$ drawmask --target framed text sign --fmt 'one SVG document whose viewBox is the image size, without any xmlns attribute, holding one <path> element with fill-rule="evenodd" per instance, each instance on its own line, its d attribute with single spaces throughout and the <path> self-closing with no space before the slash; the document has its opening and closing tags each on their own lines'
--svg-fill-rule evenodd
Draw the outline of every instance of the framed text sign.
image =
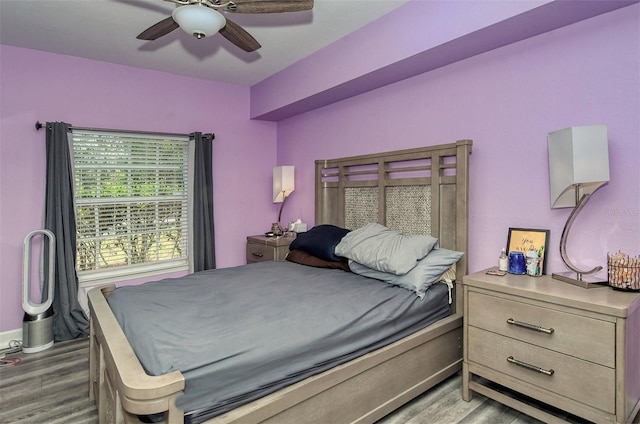
<svg viewBox="0 0 640 424">
<path fill-rule="evenodd" d="M 518 251 L 522 252 L 526 256 L 529 251 L 536 251 L 540 259 L 540 263 L 542 264 L 542 274 L 546 274 L 546 253 L 550 232 L 549 230 L 541 229 L 509 228 L 509 231 L 507 243 L 507 252 Z"/>
</svg>

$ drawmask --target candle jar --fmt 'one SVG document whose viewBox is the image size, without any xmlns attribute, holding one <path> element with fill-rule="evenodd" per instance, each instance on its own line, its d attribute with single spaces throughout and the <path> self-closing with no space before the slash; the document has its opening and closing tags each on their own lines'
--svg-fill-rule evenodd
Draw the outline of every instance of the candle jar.
<svg viewBox="0 0 640 424">
<path fill-rule="evenodd" d="M 542 274 L 541 263 L 540 265 L 541 259 L 538 255 L 537 251 L 532 250 L 532 251 L 527 252 L 526 259 L 526 266 L 527 274 L 531 276 L 541 276 Z"/>
</svg>

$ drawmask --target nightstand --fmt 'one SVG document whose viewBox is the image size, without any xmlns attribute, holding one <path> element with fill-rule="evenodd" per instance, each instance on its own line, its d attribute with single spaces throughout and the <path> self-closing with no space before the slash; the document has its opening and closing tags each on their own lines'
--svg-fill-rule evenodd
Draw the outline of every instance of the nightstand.
<svg viewBox="0 0 640 424">
<path fill-rule="evenodd" d="M 640 294 L 616 291 L 607 286 L 587 289 L 554 280 L 550 276 L 534 277 L 508 274 L 504 277 L 487 275 L 484 271 L 464 277 L 464 329 L 463 400 L 470 401 L 473 392 L 479 393 L 545 422 L 558 422 L 562 421 L 546 406 L 551 406 L 596 423 L 630 423 L 640 409 Z"/>
<path fill-rule="evenodd" d="M 273 261 L 284 261 L 289 251 L 289 246 L 292 241 L 295 240 L 295 236 L 268 237 L 261 235 L 247 236 L 246 253 L 246 260 L 248 264 L 251 263 Z"/>
</svg>

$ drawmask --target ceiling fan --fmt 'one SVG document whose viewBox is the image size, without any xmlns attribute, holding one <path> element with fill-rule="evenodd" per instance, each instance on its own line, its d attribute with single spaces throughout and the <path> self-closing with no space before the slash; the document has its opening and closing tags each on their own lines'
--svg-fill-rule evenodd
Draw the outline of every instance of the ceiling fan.
<svg viewBox="0 0 640 424">
<path fill-rule="evenodd" d="M 154 40 L 167 34 L 179 27 L 199 39 L 219 33 L 236 46 L 248 52 L 255 51 L 261 47 L 257 40 L 241 27 L 223 15 L 220 11 L 232 13 L 276 13 L 302 11 L 313 9 L 314 0 L 233 0 L 229 1 L 223 0 L 166 0 L 180 5 L 173 11 L 171 16 L 162 20 L 143 31 L 135 38 L 143 40 Z"/>
</svg>

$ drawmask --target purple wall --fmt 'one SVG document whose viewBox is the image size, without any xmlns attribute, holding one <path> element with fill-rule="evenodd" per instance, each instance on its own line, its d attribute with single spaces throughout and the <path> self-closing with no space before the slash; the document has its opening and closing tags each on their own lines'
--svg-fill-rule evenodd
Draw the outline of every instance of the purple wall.
<svg viewBox="0 0 640 424">
<path fill-rule="evenodd" d="M 478 0 L 432 1 L 413 0 L 266 79 L 251 87 L 251 116 L 258 119 L 280 121 L 365 92 L 486 52 L 636 3 L 640 0 L 600 0 L 578 1 L 551 0 L 507 1 L 482 1 Z"/>
<path fill-rule="evenodd" d="M 64 121 L 78 126 L 187 133 L 195 131 L 216 133 L 213 152 L 217 263 L 222 267 L 244 264 L 245 235 L 263 233 L 270 225 L 277 212 L 277 206 L 270 202 L 272 169 L 276 158 L 276 123 L 249 120 L 249 88 L 99 62 L 0 45 L 1 64 L 0 81 L 0 256 L 0 332 L 22 328 L 21 277 L 23 239 L 29 232 L 42 226 L 44 176 L 45 132 L 33 129 L 36 121 Z"/>
<path fill-rule="evenodd" d="M 558 255 L 559 238 L 571 209 L 550 209 L 546 137 L 548 132 L 574 125 L 608 124 L 611 182 L 595 194 L 574 224 L 568 246 L 569 257 L 582 268 L 606 264 L 606 253 L 621 250 L 633 255 L 640 255 L 640 173 L 638 165 L 640 158 L 640 6 L 636 4 L 458 62 L 280 122 L 278 126 L 278 162 L 297 165 L 297 189 L 287 206 L 291 214 L 312 224 L 314 217 L 313 188 L 313 160 L 452 142 L 463 137 L 475 140 L 471 162 L 469 271 L 496 265 L 500 249 L 505 246 L 509 227 L 542 228 L 551 230 L 549 269 L 554 272 L 567 270 Z"/>
</svg>

